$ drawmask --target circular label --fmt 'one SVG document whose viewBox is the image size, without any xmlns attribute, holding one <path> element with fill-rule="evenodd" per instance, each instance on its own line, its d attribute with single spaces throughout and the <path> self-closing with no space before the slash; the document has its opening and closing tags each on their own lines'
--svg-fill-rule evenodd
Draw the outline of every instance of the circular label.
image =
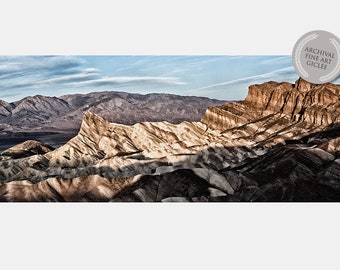
<svg viewBox="0 0 340 270">
<path fill-rule="evenodd" d="M 329 32 L 321 30 L 315 30 L 305 34 L 300 38 L 299 38 L 294 47 L 292 57 L 294 67 L 299 76 L 311 83 L 320 84 L 330 82 L 339 76 L 340 72 L 340 41 L 336 36 Z"/>
</svg>

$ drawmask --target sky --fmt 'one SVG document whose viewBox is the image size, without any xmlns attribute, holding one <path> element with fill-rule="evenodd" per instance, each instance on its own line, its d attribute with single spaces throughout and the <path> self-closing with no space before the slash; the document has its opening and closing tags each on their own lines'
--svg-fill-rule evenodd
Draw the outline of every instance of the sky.
<svg viewBox="0 0 340 270">
<path fill-rule="evenodd" d="M 260 56 L 234 55 L 205 55 L 201 56 L 165 55 L 116 55 L 112 56 L 98 55 L 80 56 L 54 55 L 48 56 L 28 55 L 26 56 L 0 56 L 0 99 L 10 102 L 17 101 L 27 96 L 42 95 L 58 97 L 67 94 L 96 92 L 101 91 L 120 91 L 145 94 L 150 93 L 169 93 L 188 96 L 201 96 L 225 100 L 241 100 L 246 97 L 249 85 L 270 81 L 282 81 L 293 82 L 299 78 L 292 65 L 291 56 L 285 55 Z M 340 80 L 338 77 L 334 82 L 339 84 Z"/>
</svg>

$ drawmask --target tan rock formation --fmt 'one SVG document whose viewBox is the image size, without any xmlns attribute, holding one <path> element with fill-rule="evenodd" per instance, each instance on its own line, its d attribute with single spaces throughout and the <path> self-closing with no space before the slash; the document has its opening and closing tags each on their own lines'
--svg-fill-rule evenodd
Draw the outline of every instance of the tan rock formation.
<svg viewBox="0 0 340 270">
<path fill-rule="evenodd" d="M 209 107 L 205 115 L 202 119 L 202 122 L 213 128 L 222 129 L 226 129 L 241 126 L 255 120 L 261 120 L 261 117 L 265 117 L 269 115 L 277 115 L 281 118 L 285 118 L 293 123 L 301 122 L 325 127 L 329 125 L 340 121 L 340 109 L 339 102 L 340 90 L 339 86 L 329 83 L 321 85 L 317 85 L 309 83 L 300 78 L 295 84 L 285 83 L 269 82 L 257 85 L 250 85 L 248 95 L 244 101 L 235 103 L 231 103 L 216 107 Z"/>
<path fill-rule="evenodd" d="M 216 107 L 209 107 L 201 122 L 183 122 L 177 125 L 166 122 L 143 122 L 132 125 L 110 123 L 98 115 L 88 112 L 84 114 L 79 134 L 62 146 L 52 151 L 40 152 L 35 155 L 0 159 L 0 199 L 7 201 L 161 201 L 165 202 L 206 201 L 340 201 L 339 137 L 340 113 L 340 86 L 332 84 L 314 85 L 299 79 L 295 84 L 270 82 L 259 85 L 250 85 L 248 96 L 244 101 L 231 103 Z M 31 142 L 11 148 L 8 153 L 25 148 L 24 145 L 33 146 Z"/>
</svg>

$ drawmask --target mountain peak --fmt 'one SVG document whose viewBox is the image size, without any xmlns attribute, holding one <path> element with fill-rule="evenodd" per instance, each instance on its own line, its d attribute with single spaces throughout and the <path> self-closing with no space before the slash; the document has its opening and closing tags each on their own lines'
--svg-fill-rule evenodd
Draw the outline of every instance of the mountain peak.
<svg viewBox="0 0 340 270">
<path fill-rule="evenodd" d="M 98 115 L 89 111 L 86 111 L 83 116 L 80 131 L 81 133 L 82 131 L 86 133 L 91 132 L 95 132 L 99 134 L 104 130 L 108 130 L 107 129 L 110 123 L 106 120 Z"/>
<path fill-rule="evenodd" d="M 183 122 L 176 124 L 163 121 L 141 122 L 130 125 L 109 122 L 97 114 L 101 109 L 115 116 L 119 111 L 113 111 L 107 104 L 115 104 L 129 118 L 131 112 L 136 112 L 134 104 L 127 110 L 132 98 L 113 98 L 109 96 L 104 100 L 96 100 L 98 107 L 81 107 L 78 113 L 82 113 L 82 123 L 79 133 L 64 145 L 45 154 L 39 154 L 17 159 L 5 157 L 0 166 L 0 200 L 11 201 L 131 201 L 191 201 L 195 202 L 222 201 L 340 201 L 339 138 L 340 107 L 339 102 L 340 85 L 310 85 L 300 80 L 297 86 L 290 83 L 269 82 L 250 86 L 248 96 L 244 101 L 209 107 L 201 122 Z M 155 106 L 155 111 L 165 111 L 166 115 L 173 113 L 174 105 L 178 100 L 161 100 L 156 98 L 153 104 L 147 98 L 142 101 L 143 106 Z M 82 104 L 83 100 L 74 100 L 74 104 Z M 72 120 L 68 114 L 64 121 Z M 35 146 L 30 142 L 26 144 Z"/>
<path fill-rule="evenodd" d="M 84 112 L 90 111 L 112 122 L 131 125 L 136 123 L 150 121 L 167 121 L 173 123 L 179 123 L 183 121 L 199 121 L 203 115 L 206 107 L 223 104 L 226 101 L 222 101 L 201 97 L 196 97 L 162 94 L 150 94 L 146 95 L 138 94 L 132 94 L 125 92 L 105 91 L 107 92 L 97 92 L 86 94 L 72 94 L 59 97 L 51 97 L 39 95 L 26 97 L 19 101 L 12 103 L 0 102 L 0 127 L 7 131 L 19 132 L 26 131 L 30 132 L 37 131 L 58 131 L 65 132 L 67 129 L 73 133 L 80 127 Z"/>
<path fill-rule="evenodd" d="M 249 86 L 248 94 L 245 100 L 241 102 L 231 103 L 215 107 L 209 107 L 201 121 L 212 127 L 220 129 L 225 129 L 244 125 L 245 124 L 270 115 L 276 115 L 281 118 L 285 118 L 292 123 L 300 122 L 304 125 L 313 125 L 326 127 L 328 125 L 340 121 L 340 103 L 339 99 L 340 85 L 330 84 L 320 85 L 316 84 L 312 84 L 300 78 L 295 85 L 289 83 L 267 82 Z"/>
</svg>

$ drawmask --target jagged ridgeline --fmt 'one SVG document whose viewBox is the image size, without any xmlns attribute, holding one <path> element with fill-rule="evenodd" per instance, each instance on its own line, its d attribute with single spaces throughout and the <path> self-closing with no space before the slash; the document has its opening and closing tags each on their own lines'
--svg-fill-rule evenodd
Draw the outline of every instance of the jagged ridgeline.
<svg viewBox="0 0 340 270">
<path fill-rule="evenodd" d="M 76 94 L 66 95 L 59 97 L 52 97 L 39 95 L 26 97 L 21 100 L 15 102 L 9 103 L 0 100 L 0 152 L 12 146 L 23 142 L 26 140 L 38 140 L 54 147 L 58 147 L 64 144 L 78 133 L 85 112 L 90 111 L 102 117 L 108 121 L 121 124 L 134 124 L 149 121 L 167 121 L 171 123 L 177 124 L 183 121 L 199 121 L 208 106 L 215 106 L 223 104 L 226 101 L 211 99 L 203 97 L 183 96 L 168 94 L 148 94 L 146 95 L 112 91 L 96 92 L 85 94 Z"/>
<path fill-rule="evenodd" d="M 170 94 L 149 94 L 145 95 L 111 91 L 104 92 L 96 92 L 85 94 L 72 94 L 59 97 L 51 97 L 39 95 L 23 98 L 22 100 L 10 103 L 0 100 L 0 131 L 4 132 L 45 131 L 56 131 L 79 130 L 83 115 L 86 111 L 90 111 L 102 117 L 111 122 L 123 124 L 133 124 L 146 121 L 168 121 L 176 124 L 185 121 L 199 121 L 203 114 L 207 106 L 215 106 L 223 104 L 225 101 L 202 97 L 186 96 L 182 96 Z"/>
<path fill-rule="evenodd" d="M 208 107 L 201 121 L 186 121 L 176 124 L 165 121 L 141 122 L 131 125 L 111 123 L 93 112 L 84 112 L 80 129 L 76 136 L 60 147 L 54 149 L 35 141 L 29 141 L 2 152 L 0 164 L 0 199 L 4 201 L 90 201 L 125 202 L 221 202 L 258 201 L 340 201 L 340 86 L 329 83 L 321 85 L 313 85 L 299 78 L 295 84 L 271 82 L 250 86 L 247 98 L 243 101 Z"/>
</svg>

